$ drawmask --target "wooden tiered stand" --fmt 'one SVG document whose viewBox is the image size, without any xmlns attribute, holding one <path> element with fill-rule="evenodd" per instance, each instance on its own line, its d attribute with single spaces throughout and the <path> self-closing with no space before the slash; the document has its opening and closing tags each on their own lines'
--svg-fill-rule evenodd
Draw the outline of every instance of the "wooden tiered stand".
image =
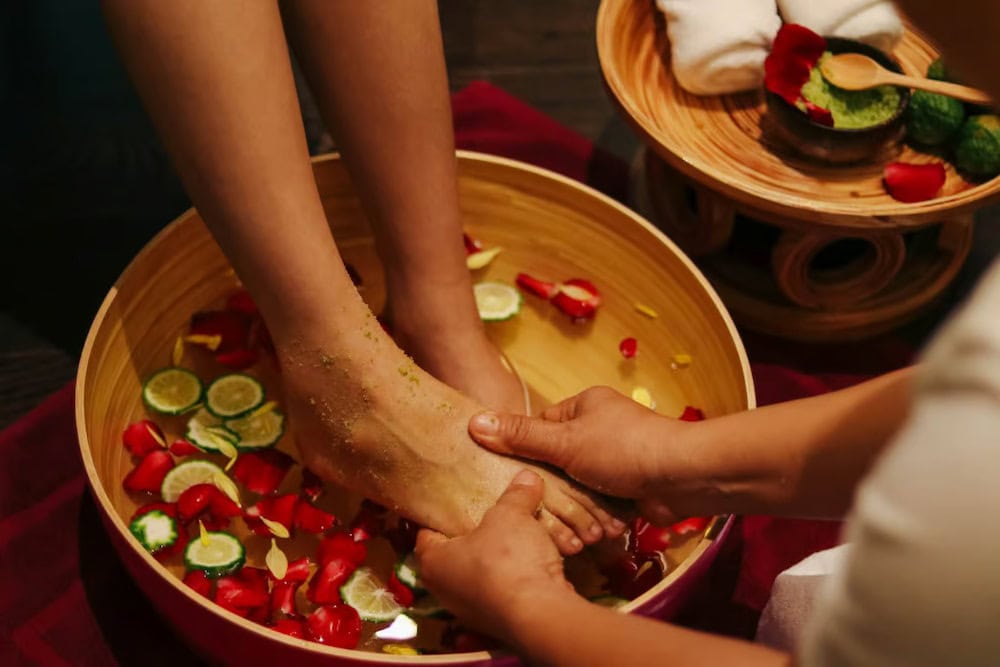
<svg viewBox="0 0 1000 667">
<path fill-rule="evenodd" d="M 602 0 L 597 23 L 597 45 L 604 78 L 610 93 L 647 145 L 633 171 L 634 204 L 696 259 L 738 321 L 751 329 L 788 338 L 815 341 L 859 339 L 894 328 L 919 314 L 941 296 L 965 260 L 971 245 L 973 212 L 1000 199 L 1000 178 L 981 184 L 967 183 L 949 164 L 947 180 L 939 198 L 917 204 L 898 203 L 885 193 L 880 177 L 885 163 L 892 160 L 920 163 L 941 160 L 903 145 L 865 164 L 833 167 L 809 161 L 773 140 L 762 92 L 701 98 L 683 91 L 672 77 L 664 19 L 652 0 Z M 909 29 L 894 54 L 908 74 L 922 75 L 937 52 L 919 32 Z"/>
</svg>

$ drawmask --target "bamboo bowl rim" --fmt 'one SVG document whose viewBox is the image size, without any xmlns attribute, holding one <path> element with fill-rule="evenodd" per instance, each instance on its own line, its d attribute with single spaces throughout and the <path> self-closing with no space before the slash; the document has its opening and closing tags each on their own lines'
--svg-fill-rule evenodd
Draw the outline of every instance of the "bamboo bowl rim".
<svg viewBox="0 0 1000 667">
<path fill-rule="evenodd" d="M 188 600 L 267 640 L 284 644 L 289 647 L 331 657 L 351 659 L 361 664 L 453 665 L 492 660 L 509 654 L 484 651 L 416 656 L 402 656 L 338 648 L 281 634 L 243 618 L 205 599 L 168 572 L 155 558 L 130 539 L 128 527 L 115 508 L 97 471 L 86 426 L 86 397 L 89 391 L 88 378 L 98 335 L 109 319 L 125 276 L 153 252 L 158 240 L 176 232 L 181 222 L 190 216 L 194 209 L 188 209 L 168 224 L 144 246 L 111 287 L 95 316 L 82 350 L 76 378 L 75 412 L 79 449 L 89 487 L 104 518 L 106 527 L 110 525 L 117 534 L 154 572 Z M 748 410 L 757 406 L 750 366 L 744 346 L 730 315 L 712 286 L 692 262 L 670 239 L 639 215 L 618 202 L 586 185 L 557 173 L 519 161 L 461 149 L 457 154 L 461 172 L 461 165 L 490 164 L 512 172 L 518 171 L 570 187 L 615 209 L 652 234 L 675 255 L 701 287 L 714 305 L 723 322 L 739 362 Z M 650 602 L 686 573 L 715 541 L 723 537 L 731 523 L 731 517 L 724 515 L 714 518 L 705 532 L 705 536 L 692 552 L 653 588 L 619 608 L 621 612 L 631 612 Z M 313 164 L 340 159 L 336 153 L 312 158 Z M 121 322 L 111 325 L 121 328 Z"/>
<path fill-rule="evenodd" d="M 670 72 L 667 39 L 654 0 L 602 0 L 596 18 L 596 43 L 602 75 L 611 97 L 648 146 L 685 176 L 741 203 L 769 213 L 838 228 L 857 228 L 874 231 L 901 228 L 915 228 L 974 211 L 1000 199 L 1000 176 L 979 184 L 967 183 L 946 160 L 947 179 L 943 195 L 928 201 L 908 204 L 896 201 L 881 189 L 881 164 L 858 165 L 854 175 L 849 167 L 829 167 L 790 155 L 776 155 L 759 141 L 760 119 L 765 108 L 763 91 L 725 96 L 698 97 L 682 91 Z M 735 169 L 739 156 L 724 156 L 721 147 L 706 149 L 684 138 L 705 133 L 704 128 L 739 139 L 739 147 L 757 165 L 769 171 L 761 176 L 760 169 Z M 911 58 L 930 59 L 938 53 L 922 33 L 908 25 L 903 41 L 890 55 L 912 71 Z M 899 160 L 923 163 L 941 160 L 904 145 Z M 835 184 L 841 195 L 836 198 L 829 184 Z"/>
</svg>

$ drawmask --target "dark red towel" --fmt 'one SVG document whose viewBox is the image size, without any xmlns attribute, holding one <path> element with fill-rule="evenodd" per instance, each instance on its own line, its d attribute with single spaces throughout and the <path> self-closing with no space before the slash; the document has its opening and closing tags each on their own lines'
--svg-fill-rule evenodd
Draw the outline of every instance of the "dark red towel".
<svg viewBox="0 0 1000 667">
<path fill-rule="evenodd" d="M 198 664 L 198 660 L 182 647 L 123 572 L 101 528 L 96 509 L 85 490 L 74 425 L 73 388 L 70 384 L 0 435 L 0 665 Z M 595 149 L 590 142 L 489 84 L 475 83 L 453 97 L 458 146 L 528 161 L 589 183 L 618 199 L 624 197 L 628 166 Z M 779 521 L 753 517 L 743 520 L 742 566 L 739 535 L 720 564 L 720 578 L 729 567 L 737 578 L 736 601 L 758 608 L 763 605 L 775 575 L 807 554 L 835 543 L 838 527 L 831 523 Z M 750 346 L 755 358 L 769 363 L 754 366 L 760 404 L 824 392 L 851 384 L 863 377 L 844 375 L 805 375 L 780 365 L 810 359 L 809 348 L 759 340 Z M 909 349 L 888 337 L 882 342 L 843 356 L 845 369 L 863 368 L 865 360 L 878 359 L 882 370 L 907 361 Z M 726 609 L 733 586 L 705 612 L 717 631 L 745 632 L 745 628 L 725 627 L 717 621 L 731 616 Z M 825 352 L 817 357 L 829 368 L 830 355 Z"/>
</svg>

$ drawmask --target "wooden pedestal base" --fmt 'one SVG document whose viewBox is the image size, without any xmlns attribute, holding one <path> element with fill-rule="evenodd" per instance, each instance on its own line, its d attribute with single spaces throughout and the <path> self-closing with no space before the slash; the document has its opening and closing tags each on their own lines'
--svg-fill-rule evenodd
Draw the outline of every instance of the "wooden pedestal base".
<svg viewBox="0 0 1000 667">
<path fill-rule="evenodd" d="M 896 226 L 834 229 L 811 225 L 808 209 L 795 218 L 777 216 L 734 201 L 699 184 L 689 182 L 646 149 L 633 164 L 632 199 L 635 206 L 695 259 L 717 290 L 738 323 L 756 331 L 803 341 L 840 341 L 864 338 L 901 326 L 935 303 L 955 276 L 970 251 L 972 236 L 972 214 L 963 214 L 903 230 Z"/>
</svg>

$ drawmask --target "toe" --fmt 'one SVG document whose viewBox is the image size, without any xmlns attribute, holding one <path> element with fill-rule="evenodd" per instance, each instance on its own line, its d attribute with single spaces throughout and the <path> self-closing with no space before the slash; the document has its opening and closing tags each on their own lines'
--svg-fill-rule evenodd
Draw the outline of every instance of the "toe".
<svg viewBox="0 0 1000 667">
<path fill-rule="evenodd" d="M 604 530 L 598 518 L 587 506 L 578 500 L 566 490 L 555 489 L 550 486 L 546 488 L 545 501 L 545 506 L 554 516 L 571 529 L 584 544 L 592 544 L 601 540 L 604 536 Z"/>
<path fill-rule="evenodd" d="M 625 532 L 626 524 L 618 518 L 619 512 L 615 512 L 612 508 L 599 500 L 576 488 L 570 487 L 567 492 L 575 501 L 585 508 L 598 523 L 603 532 L 599 537 L 616 538 L 621 536 Z"/>
<path fill-rule="evenodd" d="M 546 508 L 542 510 L 539 517 L 539 521 L 545 526 L 557 547 L 562 555 L 567 556 L 573 555 L 580 552 L 583 548 L 584 544 L 571 528 L 564 523 Z"/>
</svg>

